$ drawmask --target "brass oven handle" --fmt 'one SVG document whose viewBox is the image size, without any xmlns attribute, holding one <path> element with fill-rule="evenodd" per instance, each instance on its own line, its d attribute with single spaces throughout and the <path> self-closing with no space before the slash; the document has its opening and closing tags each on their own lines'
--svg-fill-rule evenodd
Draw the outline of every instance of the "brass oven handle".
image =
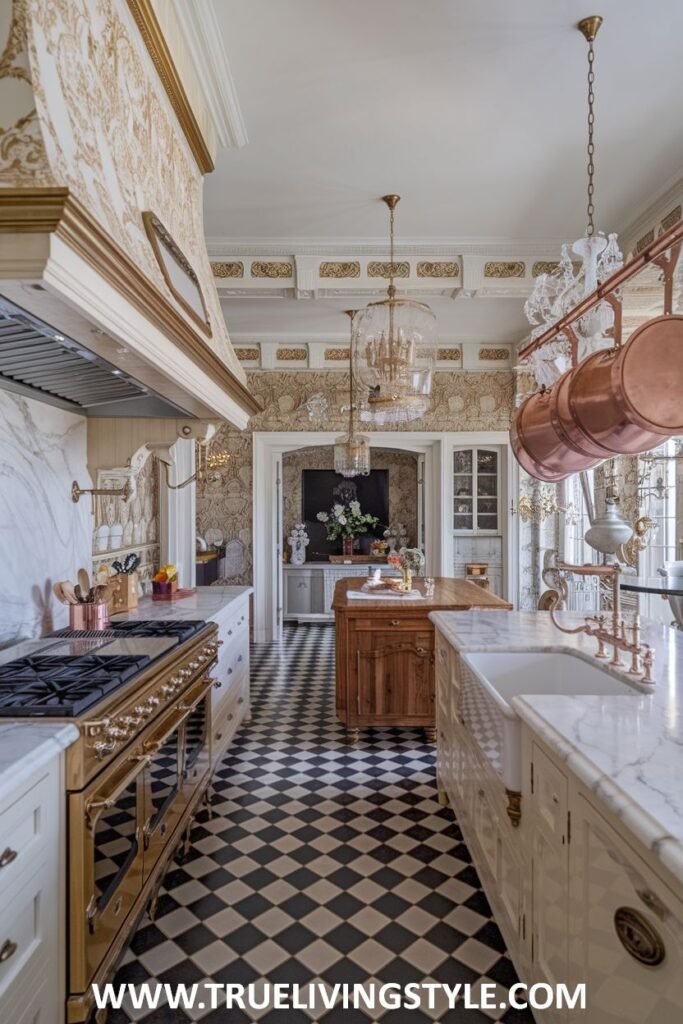
<svg viewBox="0 0 683 1024">
<path fill-rule="evenodd" d="M 14 850 L 7 846 L 4 851 L 0 856 L 0 869 L 4 868 L 14 861 L 18 857 L 18 852 Z"/>
<path fill-rule="evenodd" d="M 3 963 L 11 958 L 11 956 L 17 951 L 17 943 L 9 939 L 7 939 L 0 948 L 0 963 Z"/>
<path fill-rule="evenodd" d="M 152 755 L 146 754 L 132 758 L 136 764 L 120 782 L 114 793 L 102 800 L 90 800 L 86 801 L 84 810 L 85 814 L 86 827 L 92 832 L 99 812 L 109 809 L 114 806 L 119 795 L 139 773 L 142 767 L 150 763 Z"/>
<path fill-rule="evenodd" d="M 193 710 L 210 689 L 214 686 L 215 680 L 209 676 L 208 681 L 200 693 L 193 698 L 190 704 L 182 703 L 175 706 L 178 711 L 189 711 Z"/>
</svg>

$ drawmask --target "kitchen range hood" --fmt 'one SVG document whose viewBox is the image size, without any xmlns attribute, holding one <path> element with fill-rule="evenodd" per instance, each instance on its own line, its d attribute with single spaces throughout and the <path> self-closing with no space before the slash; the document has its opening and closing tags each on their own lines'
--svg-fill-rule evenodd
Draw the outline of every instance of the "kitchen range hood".
<svg viewBox="0 0 683 1024">
<path fill-rule="evenodd" d="M 88 416 L 170 416 L 187 415 L 186 410 L 163 399 L 128 374 L 74 340 L 0 296 L 0 387 Z"/>
</svg>

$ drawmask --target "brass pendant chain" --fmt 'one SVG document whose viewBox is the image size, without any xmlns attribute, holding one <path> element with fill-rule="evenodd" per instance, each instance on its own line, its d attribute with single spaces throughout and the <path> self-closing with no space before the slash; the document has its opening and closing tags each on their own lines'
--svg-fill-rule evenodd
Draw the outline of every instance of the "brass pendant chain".
<svg viewBox="0 0 683 1024">
<path fill-rule="evenodd" d="M 592 40 L 590 40 L 588 50 L 588 115 L 587 122 L 588 126 L 587 161 L 588 184 L 587 189 L 587 236 L 591 238 L 594 234 L 594 176 L 595 172 L 594 157 L 595 150 L 594 137 L 595 114 L 594 109 L 594 84 L 595 80 L 594 65 L 595 54 Z"/>
</svg>

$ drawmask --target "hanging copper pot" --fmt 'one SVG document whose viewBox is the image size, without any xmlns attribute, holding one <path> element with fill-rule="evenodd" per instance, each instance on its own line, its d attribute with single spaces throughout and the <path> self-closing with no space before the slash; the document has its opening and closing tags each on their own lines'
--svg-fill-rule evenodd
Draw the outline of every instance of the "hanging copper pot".
<svg viewBox="0 0 683 1024">
<path fill-rule="evenodd" d="M 602 458 L 623 454 L 636 454 L 660 445 L 664 439 L 683 430 L 683 315 L 664 315 L 649 321 L 636 330 L 623 348 L 599 351 L 588 357 L 575 369 L 567 388 L 567 407 L 561 422 L 568 432 L 574 430 L 586 449 L 603 450 Z"/>
<path fill-rule="evenodd" d="M 596 455 L 578 451 L 569 446 L 564 435 L 558 428 L 558 418 L 556 406 L 559 388 L 565 377 L 574 371 L 569 371 L 551 389 L 538 392 L 527 398 L 517 410 L 510 429 L 511 445 L 518 462 L 529 475 L 545 482 L 558 482 L 573 474 L 592 467 L 605 458 L 604 454 Z"/>
</svg>

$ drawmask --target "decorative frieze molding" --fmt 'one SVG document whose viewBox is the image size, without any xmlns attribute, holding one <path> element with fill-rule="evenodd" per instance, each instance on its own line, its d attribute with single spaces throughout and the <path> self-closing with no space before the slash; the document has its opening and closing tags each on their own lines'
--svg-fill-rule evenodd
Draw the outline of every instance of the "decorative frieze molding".
<svg viewBox="0 0 683 1024">
<path fill-rule="evenodd" d="M 367 276 L 370 278 L 383 278 L 388 279 L 392 276 L 395 278 L 408 278 L 410 275 L 410 263 L 407 261 L 396 261 L 392 264 L 387 261 L 370 261 L 367 266 Z"/>
<path fill-rule="evenodd" d="M 436 278 L 440 279 L 449 278 L 455 278 L 459 276 L 460 270 L 459 264 L 455 261 L 419 261 L 417 264 L 417 276 L 420 278 Z"/>
<path fill-rule="evenodd" d="M 360 277 L 360 261 L 325 261 L 320 264 L 319 273 L 321 278 L 332 278 L 336 279 L 349 278 L 356 278 Z"/>
<path fill-rule="evenodd" d="M 291 264 L 287 262 L 277 261 L 254 261 L 251 265 L 250 272 L 252 278 L 277 279 L 284 279 L 293 277 L 293 268 Z"/>
<path fill-rule="evenodd" d="M 222 261 L 211 262 L 211 267 L 214 277 L 220 279 L 240 279 L 244 277 L 244 265 L 242 261 L 232 261 L 228 262 Z"/>
<path fill-rule="evenodd" d="M 486 261 L 484 268 L 484 277 L 496 279 L 523 278 L 525 275 L 525 263 L 521 261 Z"/>
<path fill-rule="evenodd" d="M 266 371 L 285 368 L 289 371 L 326 369 L 347 372 L 350 352 L 348 345 L 331 343 L 330 339 L 321 338 L 303 343 L 284 343 L 275 339 L 236 345 L 234 351 L 243 366 Z M 478 341 L 463 342 L 441 342 L 437 349 L 435 367 L 440 370 L 458 372 L 490 369 L 493 363 L 500 369 L 511 366 L 515 356 L 515 346 L 511 344 L 482 346 Z"/>
</svg>

